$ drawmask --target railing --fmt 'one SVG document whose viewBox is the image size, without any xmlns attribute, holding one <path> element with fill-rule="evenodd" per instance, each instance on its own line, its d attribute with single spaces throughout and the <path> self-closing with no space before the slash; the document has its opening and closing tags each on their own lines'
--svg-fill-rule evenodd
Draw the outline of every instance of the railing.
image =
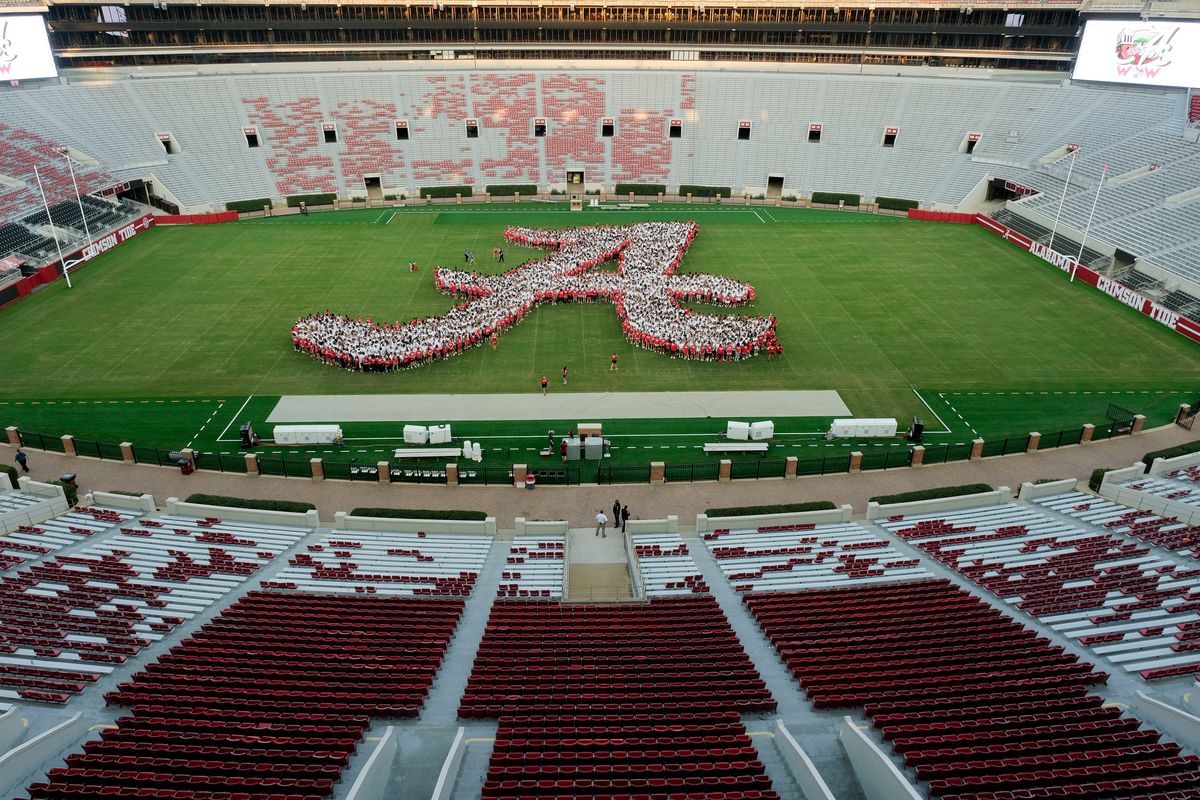
<svg viewBox="0 0 1200 800">
<path fill-rule="evenodd" d="M 530 466 L 528 470 L 540 485 L 578 485 L 593 478 L 597 484 L 649 483 L 651 466 L 602 464 Z M 387 477 L 391 482 L 446 484 L 447 478 L 445 461 L 419 462 L 387 462 Z M 788 458 L 735 460 L 730 463 L 731 480 L 782 478 L 787 474 Z M 908 444 L 865 451 L 858 466 L 863 470 L 890 469 L 912 465 L 915 450 Z M 513 467 L 459 462 L 458 482 L 462 484 L 512 485 Z M 380 482 L 378 463 L 353 461 L 322 460 L 324 479 Z M 248 470 L 245 453 L 217 453 L 194 451 L 191 459 L 196 470 L 245 474 Z M 670 463 L 664 465 L 665 482 L 716 481 L 720 476 L 720 464 L 714 461 L 684 464 Z M 287 477 L 312 478 L 311 460 L 260 455 L 257 459 L 259 474 Z M 797 459 L 796 476 L 847 473 L 853 459 L 848 453 Z M 971 459 L 972 443 L 966 443 L 924 444 L 923 464 L 938 464 Z M 984 458 L 1027 452 L 1034 439 L 1030 434 L 984 441 L 980 456 Z M 178 467 L 183 455 L 178 451 L 133 445 L 131 449 L 134 463 Z M 77 455 L 107 460 L 123 459 L 121 445 L 89 440 L 73 440 Z M 1084 427 L 1042 433 L 1036 450 L 1047 450 L 1082 443 Z M 18 429 L 18 439 L 23 447 L 65 453 L 63 438 Z M 1098 441 L 1131 433 L 1129 421 L 1110 421 L 1094 426 L 1090 440 Z"/>
</svg>

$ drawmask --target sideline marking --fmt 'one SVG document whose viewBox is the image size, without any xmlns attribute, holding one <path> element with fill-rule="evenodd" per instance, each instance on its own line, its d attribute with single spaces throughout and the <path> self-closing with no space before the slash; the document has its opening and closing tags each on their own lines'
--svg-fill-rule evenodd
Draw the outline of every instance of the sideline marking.
<svg viewBox="0 0 1200 800">
<path fill-rule="evenodd" d="M 385 208 L 385 210 L 381 212 L 379 216 L 375 219 L 373 224 L 378 224 L 388 212 Z"/>
<path fill-rule="evenodd" d="M 915 394 L 922 403 L 938 421 L 942 426 L 944 430 L 937 433 L 953 433 L 938 414 L 932 408 L 916 389 L 910 387 L 911 391 Z"/>
<path fill-rule="evenodd" d="M 758 212 L 753 209 L 750 209 L 751 213 L 753 213 L 758 219 L 761 223 L 766 224 L 766 222 L 758 213 Z"/>
<path fill-rule="evenodd" d="M 213 419 L 221 410 L 224 405 L 224 401 L 222 400 L 214 411 L 187 444 L 186 447 L 191 448 L 194 441 Z"/>
<path fill-rule="evenodd" d="M 386 225 L 390 224 L 390 223 L 395 216 L 397 212 L 393 211 L 391 215 L 387 218 L 389 219 L 384 223 Z"/>
<path fill-rule="evenodd" d="M 254 395 L 250 395 L 234 415 L 230 421 L 218 436 L 216 441 L 227 441 L 222 438 L 228 431 L 229 427 L 235 422 L 237 418 L 248 404 Z"/>
</svg>

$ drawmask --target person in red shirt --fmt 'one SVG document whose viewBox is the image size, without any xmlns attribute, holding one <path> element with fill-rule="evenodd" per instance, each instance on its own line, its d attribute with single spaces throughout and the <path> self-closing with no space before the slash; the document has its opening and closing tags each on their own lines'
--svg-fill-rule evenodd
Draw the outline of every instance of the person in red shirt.
<svg viewBox="0 0 1200 800">
<path fill-rule="evenodd" d="M 617 353 L 613 352 L 611 356 L 610 367 L 610 371 L 614 371 L 618 369 L 617 365 L 618 357 Z"/>
<path fill-rule="evenodd" d="M 542 393 L 545 396 L 547 393 L 548 381 L 548 377 L 545 375 L 543 375 L 540 380 Z"/>
</svg>

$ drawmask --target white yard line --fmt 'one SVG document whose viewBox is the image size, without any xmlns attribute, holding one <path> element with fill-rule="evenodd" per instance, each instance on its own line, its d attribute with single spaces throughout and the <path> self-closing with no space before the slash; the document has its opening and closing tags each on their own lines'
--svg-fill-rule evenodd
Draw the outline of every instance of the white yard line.
<svg viewBox="0 0 1200 800">
<path fill-rule="evenodd" d="M 912 391 L 938 421 L 944 430 L 935 432 L 925 431 L 932 433 L 952 433 L 951 429 L 946 424 L 942 419 L 925 400 L 914 388 Z"/>
<path fill-rule="evenodd" d="M 758 220 L 764 224 L 766 224 L 766 221 L 759 215 L 757 211 L 750 209 L 751 213 L 755 215 Z"/>
<path fill-rule="evenodd" d="M 218 436 L 217 441 L 240 441 L 238 440 L 227 440 L 223 438 L 228 431 L 228 430 L 234 423 L 253 397 L 251 394 L 233 416 L 230 421 Z"/>
</svg>

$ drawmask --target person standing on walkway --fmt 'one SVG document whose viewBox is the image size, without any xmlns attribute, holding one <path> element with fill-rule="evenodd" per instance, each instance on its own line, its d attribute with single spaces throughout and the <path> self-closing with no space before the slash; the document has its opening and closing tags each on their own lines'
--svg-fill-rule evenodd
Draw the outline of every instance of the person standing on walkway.
<svg viewBox="0 0 1200 800">
<path fill-rule="evenodd" d="M 30 472 L 27 456 L 23 450 L 18 449 L 15 456 L 15 459 L 17 463 L 22 469 L 26 473 Z"/>
<path fill-rule="evenodd" d="M 595 519 L 597 524 L 596 531 L 596 535 L 606 538 L 605 528 L 609 520 L 602 510 L 597 512 Z"/>
<path fill-rule="evenodd" d="M 540 383 L 543 396 L 547 395 L 548 382 L 548 378 L 546 375 L 542 375 Z"/>
<path fill-rule="evenodd" d="M 623 505 L 620 510 L 620 517 L 622 534 L 626 532 L 627 523 L 630 517 L 630 512 L 627 505 Z"/>
<path fill-rule="evenodd" d="M 618 498 L 614 503 L 612 507 L 612 518 L 615 526 L 620 520 L 620 514 L 622 505 Z"/>
</svg>

